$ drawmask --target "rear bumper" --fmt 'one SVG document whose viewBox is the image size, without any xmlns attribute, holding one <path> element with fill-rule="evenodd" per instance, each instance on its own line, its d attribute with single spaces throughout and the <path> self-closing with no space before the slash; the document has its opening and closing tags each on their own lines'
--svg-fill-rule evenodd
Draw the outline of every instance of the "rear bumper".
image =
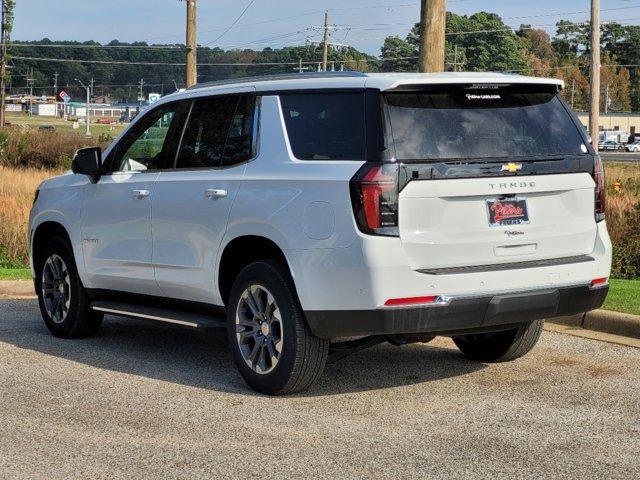
<svg viewBox="0 0 640 480">
<path fill-rule="evenodd" d="M 447 336 L 481 331 L 500 330 L 516 324 L 559 316 L 575 314 L 599 308 L 605 300 L 608 290 L 608 286 L 596 289 L 591 289 L 586 285 L 577 287 L 554 288 L 516 293 L 477 296 L 455 297 L 446 305 L 439 305 L 405 308 L 383 308 L 368 310 L 305 311 L 307 320 L 311 329 L 316 336 L 323 338 L 369 335 L 421 333 L 430 333 Z"/>
</svg>

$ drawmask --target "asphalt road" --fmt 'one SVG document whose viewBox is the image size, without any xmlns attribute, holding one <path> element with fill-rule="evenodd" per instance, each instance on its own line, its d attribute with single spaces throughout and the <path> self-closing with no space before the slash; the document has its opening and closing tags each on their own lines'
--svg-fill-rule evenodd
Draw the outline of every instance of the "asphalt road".
<svg viewBox="0 0 640 480">
<path fill-rule="evenodd" d="M 245 387 L 232 364 L 223 333 L 204 333 L 137 321 L 107 318 L 99 335 L 91 339 L 66 341 L 51 337 L 41 322 L 33 300 L 0 301 L 0 477 L 5 478 L 296 478 L 640 478 L 640 350 L 548 332 L 530 355 L 514 363 L 487 366 L 466 361 L 446 338 L 428 344 L 403 347 L 384 345 L 355 354 L 328 367 L 318 386 L 308 393 L 286 398 L 257 396 Z"/>
<path fill-rule="evenodd" d="M 632 152 L 599 152 L 604 161 L 628 162 L 640 162 L 640 153 Z"/>
</svg>

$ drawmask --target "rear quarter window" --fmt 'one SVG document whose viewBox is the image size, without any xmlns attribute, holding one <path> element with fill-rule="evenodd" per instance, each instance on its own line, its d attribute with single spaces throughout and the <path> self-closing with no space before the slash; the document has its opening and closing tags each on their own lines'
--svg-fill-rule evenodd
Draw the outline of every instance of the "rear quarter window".
<svg viewBox="0 0 640 480">
<path fill-rule="evenodd" d="M 341 92 L 339 93 L 311 93 L 281 94 L 280 100 L 290 145 L 296 158 L 303 160 L 365 160 L 365 96 L 363 92 Z"/>
</svg>

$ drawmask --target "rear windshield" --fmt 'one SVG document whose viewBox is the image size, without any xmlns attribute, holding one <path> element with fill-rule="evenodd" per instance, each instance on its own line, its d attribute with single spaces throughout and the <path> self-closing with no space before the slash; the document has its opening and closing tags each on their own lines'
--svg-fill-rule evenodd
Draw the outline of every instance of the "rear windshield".
<svg viewBox="0 0 640 480">
<path fill-rule="evenodd" d="M 296 158 L 304 160 L 363 160 L 365 155 L 365 93 L 352 92 L 354 93 L 316 93 L 282 94 L 280 100 L 291 147 Z"/>
<path fill-rule="evenodd" d="M 555 93 L 518 93 L 501 91 L 460 89 L 448 92 L 418 93 L 389 93 L 386 98 L 397 160 L 408 161 L 462 159 L 502 158 L 583 154 L 587 152 L 583 138 L 571 117 Z"/>
</svg>

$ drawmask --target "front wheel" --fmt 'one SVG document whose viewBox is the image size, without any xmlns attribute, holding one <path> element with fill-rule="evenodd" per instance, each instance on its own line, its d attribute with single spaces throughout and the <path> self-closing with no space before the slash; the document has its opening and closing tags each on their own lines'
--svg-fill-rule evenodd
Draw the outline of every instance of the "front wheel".
<svg viewBox="0 0 640 480">
<path fill-rule="evenodd" d="M 40 309 L 45 325 L 56 336 L 63 338 L 71 338 L 86 337 L 95 334 L 102 323 L 103 315 L 91 310 L 89 300 L 79 277 L 71 248 L 65 239 L 58 237 L 54 237 L 47 244 L 36 260 L 35 265 L 36 274 L 35 285 Z"/>
<path fill-rule="evenodd" d="M 543 320 L 537 320 L 521 325 L 517 328 L 510 330 L 490 333 L 474 334 L 453 337 L 454 342 L 464 355 L 472 359 L 484 362 L 504 362 L 514 360 L 523 356 L 531 350 L 537 342 L 541 334 L 543 324 Z"/>
<path fill-rule="evenodd" d="M 273 395 L 293 393 L 304 390 L 313 384 L 323 371 L 329 349 L 330 341 L 316 337 L 308 327 L 292 281 L 287 271 L 279 262 L 267 260 L 253 263 L 244 268 L 237 277 L 232 288 L 227 308 L 228 336 L 235 363 L 244 380 L 256 391 Z"/>
</svg>

